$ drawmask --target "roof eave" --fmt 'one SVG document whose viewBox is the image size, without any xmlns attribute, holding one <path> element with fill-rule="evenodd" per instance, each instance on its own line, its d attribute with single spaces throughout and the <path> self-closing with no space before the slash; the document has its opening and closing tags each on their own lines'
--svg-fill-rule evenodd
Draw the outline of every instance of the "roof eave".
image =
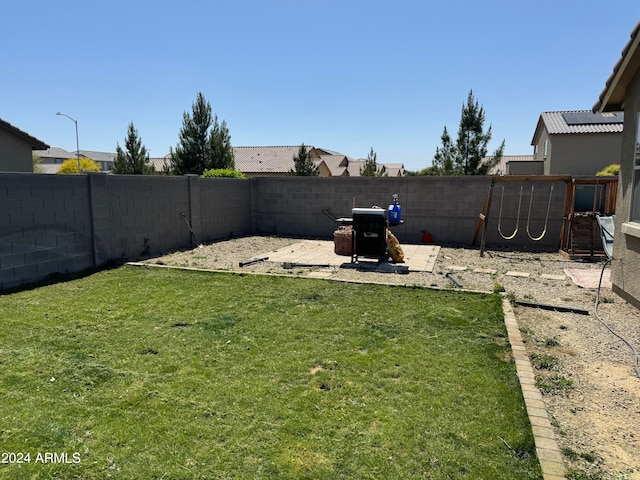
<svg viewBox="0 0 640 480">
<path fill-rule="evenodd" d="M 607 80 L 604 88 L 600 95 L 598 100 L 591 109 L 595 113 L 599 113 L 615 111 L 623 111 L 625 106 L 625 95 L 627 86 L 640 67 L 640 50 L 638 47 L 640 43 L 640 20 L 634 28 L 630 36 L 630 39 L 622 50 L 621 58 L 616 62 L 612 73 Z"/>
<path fill-rule="evenodd" d="M 26 141 L 31 144 L 33 150 L 46 150 L 50 148 L 50 146 L 42 141 L 30 135 L 9 123 L 1 119 L 0 120 L 0 126 L 2 126 L 16 135 L 22 138 Z"/>
</svg>

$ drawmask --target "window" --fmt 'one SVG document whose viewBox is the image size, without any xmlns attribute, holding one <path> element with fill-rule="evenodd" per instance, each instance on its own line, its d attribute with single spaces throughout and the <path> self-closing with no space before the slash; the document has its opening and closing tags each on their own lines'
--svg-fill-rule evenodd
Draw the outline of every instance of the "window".
<svg viewBox="0 0 640 480">
<path fill-rule="evenodd" d="M 630 219 L 635 222 L 640 222 L 640 113 L 638 117 L 636 141 L 634 151 L 633 174 L 632 196 L 631 203 L 631 212 Z"/>
<path fill-rule="evenodd" d="M 546 159 L 548 154 L 548 139 L 545 139 L 544 142 L 544 147 L 543 158 Z"/>
</svg>

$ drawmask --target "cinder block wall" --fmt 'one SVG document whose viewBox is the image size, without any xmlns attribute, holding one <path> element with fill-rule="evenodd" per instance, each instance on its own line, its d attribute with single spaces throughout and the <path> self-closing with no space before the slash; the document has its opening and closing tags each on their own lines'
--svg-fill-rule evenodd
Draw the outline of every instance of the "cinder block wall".
<svg viewBox="0 0 640 480">
<path fill-rule="evenodd" d="M 254 178 L 256 202 L 253 209 L 256 233 L 331 238 L 337 225 L 322 211 L 328 211 L 338 217 L 350 217 L 352 206 L 361 207 L 379 206 L 386 209 L 392 201 L 392 194 L 398 193 L 405 223 L 392 229 L 402 243 L 420 243 L 423 232 L 430 232 L 437 243 L 470 245 L 491 186 L 491 177 L 474 177 L 335 178 L 301 178 L 297 177 Z M 494 186 L 486 233 L 487 245 L 520 249 L 558 249 L 566 184 L 557 182 L 536 182 L 532 200 L 530 183 L 498 183 Z M 543 231 L 548 206 L 549 218 L 545 235 L 541 241 L 533 241 L 526 233 L 527 219 L 532 237 L 537 238 Z M 518 231 L 513 240 L 504 240 L 497 231 L 498 219 L 504 236 L 510 236 L 518 224 Z M 502 199 L 502 216 L 499 210 Z M 551 193 L 551 183 L 555 187 Z"/>
<path fill-rule="evenodd" d="M 199 192 L 199 213 L 193 218 L 201 218 L 200 232 L 197 236 L 197 242 L 207 242 L 220 239 L 250 235 L 252 231 L 252 213 L 251 209 L 252 203 L 252 182 L 248 180 L 219 178 L 202 178 L 197 181 Z"/>
<path fill-rule="evenodd" d="M 337 226 L 331 217 L 349 217 L 353 207 L 389 206 L 394 192 L 399 195 L 405 223 L 392 229 L 402 243 L 420 243 L 423 231 L 431 233 L 435 243 L 470 245 L 491 184 L 491 177 L 315 178 L 295 177 L 260 177 L 248 179 L 206 179 L 195 176 L 137 176 L 94 174 L 78 175 L 0 174 L 0 290 L 41 280 L 55 274 L 77 272 L 116 261 L 190 247 L 194 244 L 253 234 L 268 234 L 331 239 Z M 496 184 L 488 220 L 486 241 L 488 247 L 507 246 L 514 249 L 557 249 L 562 222 L 564 187 L 563 182 L 536 183 L 532 198 L 530 183 L 512 183 Z M 544 229 L 551 183 L 554 183 L 546 233 L 540 242 L 533 242 L 525 233 L 528 218 L 530 234 L 536 238 Z M 511 234 L 518 223 L 518 233 L 513 240 L 502 240 L 497 231 L 498 218 L 504 234 Z"/>
<path fill-rule="evenodd" d="M 81 271 L 94 266 L 92 233 L 88 184 L 86 176 L 65 176 L 1 173 L 0 178 L 0 288 L 38 281 L 55 274 Z"/>
<path fill-rule="evenodd" d="M 52 275 L 79 272 L 108 263 L 190 247 L 194 244 L 251 233 L 252 182 L 235 179 L 203 179 L 196 176 L 173 177 L 169 176 L 108 175 L 102 174 L 68 175 L 4 174 L 0 173 L 0 290 L 46 279 Z"/>
</svg>

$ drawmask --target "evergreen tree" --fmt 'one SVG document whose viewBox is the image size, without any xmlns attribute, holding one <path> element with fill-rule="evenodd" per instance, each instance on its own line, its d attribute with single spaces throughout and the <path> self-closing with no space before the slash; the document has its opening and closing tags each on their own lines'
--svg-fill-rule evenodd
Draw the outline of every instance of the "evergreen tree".
<svg viewBox="0 0 640 480">
<path fill-rule="evenodd" d="M 170 150 L 171 158 L 171 165 L 173 173 L 178 175 L 189 174 L 201 175 L 206 170 L 212 168 L 210 151 L 209 130 L 212 124 L 212 111 L 211 106 L 202 93 L 199 92 L 195 103 L 192 104 L 192 114 L 184 112 L 182 126 L 179 135 L 179 143 L 174 150 Z"/>
<path fill-rule="evenodd" d="M 456 150 L 446 127 L 445 125 L 442 135 L 441 134 L 442 147 L 437 147 L 432 163 L 432 167 L 429 174 L 442 175 L 453 175 L 456 173 L 454 167 L 456 155 Z"/>
<path fill-rule="evenodd" d="M 309 154 L 303 142 L 299 148 L 297 155 L 294 155 L 293 159 L 294 161 L 294 167 L 289 172 L 290 175 L 299 176 L 319 176 L 319 169 L 315 164 L 312 158 L 310 158 Z"/>
<path fill-rule="evenodd" d="M 148 153 L 146 148 L 142 143 L 141 139 L 138 135 L 138 131 L 135 128 L 133 122 L 129 122 L 127 136 L 125 140 L 125 152 L 117 143 L 116 152 L 116 159 L 115 157 L 112 173 L 117 174 L 152 174 L 154 170 L 153 166 L 148 163 Z"/>
<path fill-rule="evenodd" d="M 372 147 L 365 161 L 364 167 L 360 168 L 360 176 L 381 176 L 381 173 L 378 172 L 377 163 L 377 155 Z"/>
<path fill-rule="evenodd" d="M 224 120 L 219 125 L 217 115 L 214 115 L 213 128 L 212 128 L 209 139 L 209 147 L 211 155 L 211 169 L 235 169 L 235 164 L 233 150 L 230 135 L 226 123 Z"/>
<path fill-rule="evenodd" d="M 486 175 L 492 167 L 499 163 L 503 155 L 505 144 L 504 140 L 489 161 L 482 161 L 487 155 L 487 146 L 492 136 L 491 126 L 484 132 L 485 113 L 483 108 L 475 98 L 471 90 L 466 103 L 462 107 L 461 117 L 456 144 L 453 143 L 445 126 L 441 139 L 442 147 L 437 147 L 433 162 L 433 170 L 442 175 Z"/>
</svg>

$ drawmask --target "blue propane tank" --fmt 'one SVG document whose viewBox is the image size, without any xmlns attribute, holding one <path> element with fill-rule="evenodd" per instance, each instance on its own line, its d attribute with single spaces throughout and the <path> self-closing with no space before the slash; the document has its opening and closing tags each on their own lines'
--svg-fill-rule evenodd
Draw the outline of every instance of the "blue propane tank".
<svg viewBox="0 0 640 480">
<path fill-rule="evenodd" d="M 398 203 L 398 194 L 394 194 L 393 199 L 394 203 L 388 206 L 388 220 L 390 225 L 397 225 L 401 223 L 401 207 Z"/>
</svg>

